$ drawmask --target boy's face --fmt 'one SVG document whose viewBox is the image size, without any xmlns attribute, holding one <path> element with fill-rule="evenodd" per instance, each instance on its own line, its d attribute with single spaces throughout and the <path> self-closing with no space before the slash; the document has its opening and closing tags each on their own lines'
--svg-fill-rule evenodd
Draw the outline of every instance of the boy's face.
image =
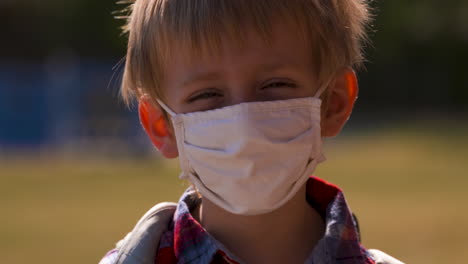
<svg viewBox="0 0 468 264">
<path fill-rule="evenodd" d="M 246 40 L 241 49 L 238 44 L 227 41 L 221 42 L 221 52 L 211 55 L 195 56 L 188 50 L 173 48 L 174 53 L 166 63 L 164 69 L 165 79 L 161 86 L 166 104 L 177 113 L 185 113 L 213 109 L 245 102 L 279 100 L 313 96 L 318 88 L 317 83 L 310 44 L 298 35 L 294 27 L 279 23 L 273 29 L 271 38 L 268 44 L 257 35 L 255 31 L 246 32 Z"/>
</svg>

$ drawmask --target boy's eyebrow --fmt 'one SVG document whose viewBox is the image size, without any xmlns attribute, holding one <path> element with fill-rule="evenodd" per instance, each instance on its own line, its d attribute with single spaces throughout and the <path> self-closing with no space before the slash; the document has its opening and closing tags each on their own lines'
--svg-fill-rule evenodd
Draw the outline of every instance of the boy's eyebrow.
<svg viewBox="0 0 468 264">
<path fill-rule="evenodd" d="M 282 63 L 266 64 L 262 65 L 262 72 L 266 72 L 266 73 L 279 71 L 280 70 L 291 68 L 294 68 L 295 66 L 295 65 L 291 63 L 287 63 L 281 62 Z"/>
<path fill-rule="evenodd" d="M 195 73 L 191 74 L 187 79 L 181 80 L 180 85 L 182 87 L 189 85 L 195 82 L 205 82 L 217 80 L 221 77 L 222 73 L 216 72 L 206 71 L 208 72 L 203 72 Z M 294 69 L 297 65 L 293 63 L 277 62 L 279 63 L 269 63 L 259 64 L 257 68 L 260 68 L 262 73 L 271 73 L 286 69 Z"/>
<path fill-rule="evenodd" d="M 212 81 L 218 79 L 220 76 L 220 74 L 215 72 L 205 72 L 201 73 L 196 73 L 191 75 L 187 78 L 186 79 L 181 81 L 181 86 L 186 86 L 190 84 L 195 82 L 208 81 Z"/>
</svg>

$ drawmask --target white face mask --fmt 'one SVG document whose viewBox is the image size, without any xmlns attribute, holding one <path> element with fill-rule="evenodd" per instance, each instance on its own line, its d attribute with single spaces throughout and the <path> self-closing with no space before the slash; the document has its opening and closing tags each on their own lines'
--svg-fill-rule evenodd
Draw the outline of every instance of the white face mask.
<svg viewBox="0 0 468 264">
<path fill-rule="evenodd" d="M 176 114 L 160 101 L 160 105 L 171 115 L 176 137 L 182 173 L 180 177 L 183 179 L 188 178 L 198 189 L 202 196 L 222 208 L 234 214 L 247 215 L 263 214 L 273 211 L 288 202 L 301 188 L 315 169 L 318 163 L 323 161 L 320 122 L 320 112 L 321 101 L 318 97 L 323 88 L 313 97 L 261 102 L 248 102 L 212 110 L 182 114 Z"/>
</svg>

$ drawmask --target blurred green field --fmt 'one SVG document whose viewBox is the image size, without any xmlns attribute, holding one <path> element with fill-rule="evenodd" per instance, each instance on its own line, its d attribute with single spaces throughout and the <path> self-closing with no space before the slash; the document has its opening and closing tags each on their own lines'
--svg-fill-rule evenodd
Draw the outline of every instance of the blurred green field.
<svg viewBox="0 0 468 264">
<path fill-rule="evenodd" d="M 342 137 L 330 140 L 326 146 L 328 161 L 319 168 L 317 175 L 342 187 L 353 210 L 360 220 L 363 242 L 367 248 L 378 248 L 401 259 L 407 263 L 464 263 L 468 257 L 468 191 L 468 128 L 464 127 L 431 124 L 424 126 L 401 126 L 397 129 L 374 130 L 347 133 Z M 0 221 L 0 263 L 95 263 L 121 238 L 131 229 L 141 215 L 154 204 L 161 201 L 175 201 L 188 184 L 179 181 L 176 162 L 159 161 L 155 158 L 140 160 L 133 158 L 107 158 L 90 155 L 76 157 L 51 155 L 4 157 L 0 159 L 0 205 L 2 211 Z"/>
</svg>

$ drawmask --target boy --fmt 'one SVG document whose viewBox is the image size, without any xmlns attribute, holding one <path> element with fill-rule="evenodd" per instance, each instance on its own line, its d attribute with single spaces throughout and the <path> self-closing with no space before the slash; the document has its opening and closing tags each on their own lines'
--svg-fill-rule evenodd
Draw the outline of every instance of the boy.
<svg viewBox="0 0 468 264">
<path fill-rule="evenodd" d="M 100 263 L 393 263 L 402 263 L 379 251 L 369 251 L 361 246 L 356 223 L 339 188 L 311 175 L 318 164 L 324 160 L 322 153 L 322 138 L 336 136 L 350 116 L 358 89 L 354 68 L 362 63 L 361 50 L 369 17 L 367 4 L 362 0 L 137 0 L 132 5 L 127 27 L 129 38 L 126 64 L 122 87 L 123 96 L 128 101 L 133 97 L 138 98 L 140 120 L 151 141 L 167 159 L 179 157 L 182 171 L 181 178 L 189 180 L 193 184 L 182 196 L 178 204 L 163 203 L 155 206 L 140 220 L 132 232 L 114 249 Z"/>
</svg>

